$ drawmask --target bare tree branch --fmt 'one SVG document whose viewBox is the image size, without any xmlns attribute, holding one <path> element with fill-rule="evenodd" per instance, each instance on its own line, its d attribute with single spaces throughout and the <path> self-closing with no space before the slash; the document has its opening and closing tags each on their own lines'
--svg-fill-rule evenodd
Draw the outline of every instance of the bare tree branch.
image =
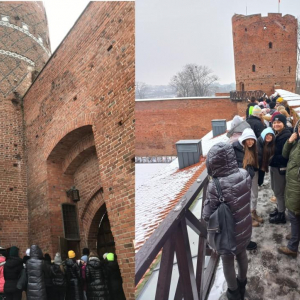
<svg viewBox="0 0 300 300">
<path fill-rule="evenodd" d="M 135 85 L 135 93 L 136 97 L 134 98 L 139 99 L 144 99 L 146 96 L 146 92 L 148 88 L 147 84 L 143 82 L 136 82 Z"/>
<path fill-rule="evenodd" d="M 218 80 L 217 76 L 212 74 L 212 71 L 207 67 L 194 64 L 188 64 L 183 67 L 183 70 L 179 72 L 171 78 L 170 85 L 174 87 L 176 91 L 178 97 L 187 97 L 208 96 L 213 93 L 214 89 L 212 85 Z"/>
</svg>

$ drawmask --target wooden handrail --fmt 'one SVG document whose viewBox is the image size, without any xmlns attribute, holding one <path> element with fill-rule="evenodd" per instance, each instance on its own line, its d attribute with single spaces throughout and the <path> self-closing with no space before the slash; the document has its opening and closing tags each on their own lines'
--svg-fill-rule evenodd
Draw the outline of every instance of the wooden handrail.
<svg viewBox="0 0 300 300">
<path fill-rule="evenodd" d="M 207 235 L 206 224 L 203 220 L 198 220 L 189 209 L 199 193 L 203 189 L 203 204 L 205 200 L 206 190 L 208 182 L 207 170 L 205 169 L 173 209 L 145 243 L 136 255 L 136 262 L 135 283 L 138 284 L 161 250 L 163 248 L 159 275 L 155 300 L 168 299 L 169 296 L 174 255 L 176 253 L 179 274 L 179 278 L 174 299 L 198 300 L 207 298 L 210 288 L 212 279 L 218 263 L 219 256 L 213 251 L 206 251 L 206 239 Z M 188 226 L 199 235 L 198 255 L 196 272 L 194 274 L 191 251 L 188 238 L 187 227 Z M 205 257 L 206 253 L 211 253 L 211 257 L 208 270 L 204 273 Z"/>
</svg>

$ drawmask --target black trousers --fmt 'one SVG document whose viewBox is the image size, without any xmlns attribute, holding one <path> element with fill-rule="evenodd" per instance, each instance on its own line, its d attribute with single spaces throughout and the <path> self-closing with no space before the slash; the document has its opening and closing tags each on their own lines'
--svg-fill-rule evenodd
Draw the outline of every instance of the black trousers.
<svg viewBox="0 0 300 300">
<path fill-rule="evenodd" d="M 15 291 L 17 292 L 11 293 L 5 293 L 6 300 L 21 300 L 22 298 L 22 291 L 20 290 Z"/>
</svg>

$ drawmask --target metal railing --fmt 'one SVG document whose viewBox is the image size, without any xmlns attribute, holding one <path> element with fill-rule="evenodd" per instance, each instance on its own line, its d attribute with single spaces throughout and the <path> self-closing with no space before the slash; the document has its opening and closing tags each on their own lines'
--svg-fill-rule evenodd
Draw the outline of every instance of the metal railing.
<svg viewBox="0 0 300 300">
<path fill-rule="evenodd" d="M 156 291 L 155 300 L 164 300 L 169 299 L 172 271 L 174 256 L 176 253 L 179 275 L 174 300 L 200 300 L 208 298 L 212 280 L 214 276 L 219 259 L 219 255 L 214 251 L 207 248 L 207 234 L 206 223 L 202 220 L 198 220 L 190 210 L 191 206 L 202 189 L 203 194 L 202 207 L 204 203 L 208 181 L 207 170 L 205 169 L 197 180 L 190 188 L 187 192 L 145 243 L 141 249 L 137 252 L 135 264 L 136 265 L 135 284 L 138 284 L 161 250 L 162 253 Z M 196 272 L 194 271 L 190 246 L 187 230 L 187 225 L 199 235 Z M 210 256 L 207 267 L 204 272 L 205 262 L 205 256 Z"/>
<path fill-rule="evenodd" d="M 253 91 L 230 91 L 230 99 L 233 101 L 246 101 L 252 97 L 253 96 L 257 99 L 261 98 L 263 96 L 264 92 L 260 90 L 257 90 Z"/>
</svg>

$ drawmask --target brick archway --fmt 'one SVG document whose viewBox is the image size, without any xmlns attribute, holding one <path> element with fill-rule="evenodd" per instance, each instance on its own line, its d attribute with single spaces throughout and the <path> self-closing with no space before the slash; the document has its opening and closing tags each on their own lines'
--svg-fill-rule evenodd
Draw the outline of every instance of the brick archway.
<svg viewBox="0 0 300 300">
<path fill-rule="evenodd" d="M 105 204 L 102 204 L 100 208 L 96 212 L 93 217 L 91 222 L 88 234 L 88 247 L 93 250 L 97 252 L 100 257 L 105 253 L 111 252 L 115 253 L 115 244 L 113 234 L 112 234 L 108 215 Z"/>
</svg>

